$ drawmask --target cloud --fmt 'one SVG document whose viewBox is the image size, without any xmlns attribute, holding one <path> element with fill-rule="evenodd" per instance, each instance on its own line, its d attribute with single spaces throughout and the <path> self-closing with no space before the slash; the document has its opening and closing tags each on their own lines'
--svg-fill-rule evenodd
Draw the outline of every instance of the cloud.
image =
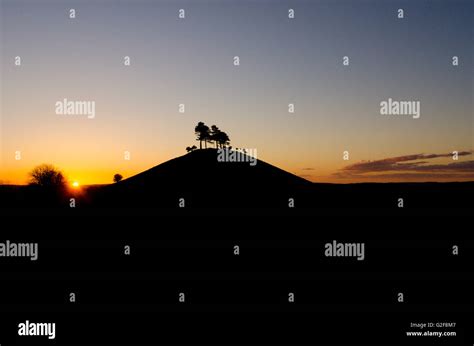
<svg viewBox="0 0 474 346">
<path fill-rule="evenodd" d="M 372 161 L 365 161 L 346 166 L 341 171 L 350 171 L 362 173 L 370 172 L 393 171 L 407 171 L 416 170 L 414 171 L 446 170 L 451 171 L 461 169 L 465 170 L 469 169 L 472 170 L 473 168 L 472 164 L 474 161 L 457 162 L 441 165 L 426 165 L 430 159 L 448 157 L 452 157 L 451 153 L 447 154 L 418 154 L 395 157 Z M 468 151 L 458 152 L 458 156 L 465 156 L 470 155 L 473 153 Z M 407 162 L 409 161 L 414 161 L 416 162 Z M 423 160 L 421 161 L 415 161 L 416 160 Z"/>
<path fill-rule="evenodd" d="M 306 171 L 312 171 L 315 169 L 311 167 L 307 167 L 309 168 L 304 168 L 301 170 Z"/>
<path fill-rule="evenodd" d="M 430 164 L 430 160 L 441 158 L 452 158 L 452 153 L 446 154 L 417 154 L 394 157 L 372 161 L 364 161 L 349 165 L 334 174 L 337 178 L 381 178 L 401 180 L 438 179 L 436 178 L 447 179 L 474 179 L 474 160 L 464 161 L 459 162 L 457 161 L 445 164 Z M 473 151 L 463 151 L 458 153 L 459 157 L 471 155 Z"/>
</svg>

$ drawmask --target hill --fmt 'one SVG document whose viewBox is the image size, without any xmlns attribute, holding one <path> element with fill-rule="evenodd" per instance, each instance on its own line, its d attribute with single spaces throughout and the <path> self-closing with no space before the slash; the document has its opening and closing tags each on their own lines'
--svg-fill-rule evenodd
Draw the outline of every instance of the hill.
<svg viewBox="0 0 474 346">
<path fill-rule="evenodd" d="M 184 204 L 191 206 L 215 207 L 230 206 L 234 207 L 275 206 L 287 202 L 289 197 L 311 190 L 313 183 L 260 160 L 254 166 L 249 163 L 250 157 L 242 154 L 243 162 L 218 162 L 218 149 L 205 149 L 194 151 L 183 156 L 168 161 L 118 183 L 90 191 L 93 204 L 99 206 L 148 206 L 177 207 L 179 199 L 184 198 Z"/>
</svg>

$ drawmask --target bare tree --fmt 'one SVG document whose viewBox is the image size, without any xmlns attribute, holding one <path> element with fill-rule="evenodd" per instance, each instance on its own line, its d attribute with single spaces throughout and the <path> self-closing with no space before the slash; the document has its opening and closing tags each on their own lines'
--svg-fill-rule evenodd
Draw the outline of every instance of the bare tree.
<svg viewBox="0 0 474 346">
<path fill-rule="evenodd" d="M 30 173 L 30 184 L 37 186 L 51 188 L 61 188 L 65 187 L 66 183 L 64 176 L 60 170 L 56 169 L 53 165 L 49 164 L 41 164 L 33 169 Z"/>
</svg>

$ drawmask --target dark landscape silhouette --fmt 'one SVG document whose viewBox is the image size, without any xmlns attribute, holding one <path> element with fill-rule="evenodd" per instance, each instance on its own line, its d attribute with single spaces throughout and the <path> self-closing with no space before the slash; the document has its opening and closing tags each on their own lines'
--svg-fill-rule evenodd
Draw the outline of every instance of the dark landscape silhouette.
<svg viewBox="0 0 474 346">
<path fill-rule="evenodd" d="M 196 139 L 199 143 L 199 148 L 194 145 L 186 147 L 187 154 L 170 160 L 131 177 L 125 178 L 118 172 L 113 176 L 110 184 L 85 186 L 80 189 L 67 188 L 65 179 L 60 170 L 51 165 L 41 165 L 32 170 L 30 185 L 24 186 L 16 186 L 0 185 L 0 203 L 2 207 L 23 208 L 51 207 L 60 208 L 70 208 L 74 197 L 74 208 L 180 208 L 339 208 L 400 208 L 400 197 L 404 208 L 471 207 L 474 190 L 474 182 L 430 183 L 370 183 L 336 184 L 314 183 L 265 162 L 249 156 L 245 149 L 231 148 L 229 136 L 215 125 L 209 127 L 200 121 L 195 128 Z M 240 162 L 230 162 L 219 160 L 221 153 L 240 158 Z"/>
<path fill-rule="evenodd" d="M 77 207 L 91 208 L 98 207 L 179 207 L 179 199 L 184 198 L 185 207 L 223 208 L 228 207 L 254 207 L 271 208 L 275 207 L 288 208 L 290 197 L 294 200 L 294 207 L 342 208 L 377 207 L 396 208 L 398 198 L 404 198 L 405 207 L 471 207 L 474 190 L 474 182 L 450 183 L 378 183 L 332 184 L 313 183 L 259 160 L 255 166 L 250 166 L 248 162 L 217 162 L 218 150 L 213 148 L 199 150 L 195 150 L 185 155 L 168 161 L 134 176 L 109 185 L 86 186 L 81 193 L 69 192 L 60 195 L 57 190 L 36 185 L 20 186 L 0 186 L 0 202 L 2 207 L 45 207 L 49 206 L 69 208 L 69 196 L 77 197 Z"/>
</svg>

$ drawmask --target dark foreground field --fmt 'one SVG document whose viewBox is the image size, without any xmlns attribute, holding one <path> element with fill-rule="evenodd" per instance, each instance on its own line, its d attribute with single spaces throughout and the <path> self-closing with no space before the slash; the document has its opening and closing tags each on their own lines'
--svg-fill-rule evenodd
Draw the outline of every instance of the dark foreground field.
<svg viewBox="0 0 474 346">
<path fill-rule="evenodd" d="M 2 267 L 0 301 L 3 313 L 0 319 L 1 344 L 24 344 L 25 338 L 17 336 L 18 324 L 26 320 L 57 322 L 57 343 L 62 345 L 83 344 L 109 345 L 194 344 L 219 345 L 232 344 L 345 345 L 473 345 L 473 275 L 474 243 L 468 240 L 474 183 L 376 184 L 314 184 L 260 161 L 255 165 L 216 162 L 214 150 L 192 153 L 170 161 L 116 184 L 90 187 L 59 196 L 31 186 L 0 186 L 0 203 L 4 222 L 3 239 L 37 241 L 41 249 L 38 261 L 7 259 L 10 265 Z M 364 242 L 367 253 L 364 260 L 325 257 L 325 243 L 336 241 Z M 441 338 L 407 336 L 412 322 L 454 323 L 456 336 Z M 178 292 L 186 292 L 186 303 L 178 303 Z M 296 303 L 288 303 L 288 292 L 296 292 Z M 36 338 L 35 344 L 52 344 L 51 340 Z M 77 302 L 69 303 L 70 291 L 77 294 Z M 460 246 L 460 255 L 453 256 L 453 245 Z M 236 243 L 242 251 L 237 257 L 233 252 Z M 403 303 L 396 301 L 400 291 L 406 299 Z M 125 246 L 131 246 L 131 255 L 124 255 Z M 76 207 L 70 208 L 71 198 L 75 198 Z M 294 198 L 294 207 L 289 206 L 289 198 Z M 397 206 L 403 197 L 403 209 Z M 184 207 L 178 207 L 184 197 Z"/>
</svg>

